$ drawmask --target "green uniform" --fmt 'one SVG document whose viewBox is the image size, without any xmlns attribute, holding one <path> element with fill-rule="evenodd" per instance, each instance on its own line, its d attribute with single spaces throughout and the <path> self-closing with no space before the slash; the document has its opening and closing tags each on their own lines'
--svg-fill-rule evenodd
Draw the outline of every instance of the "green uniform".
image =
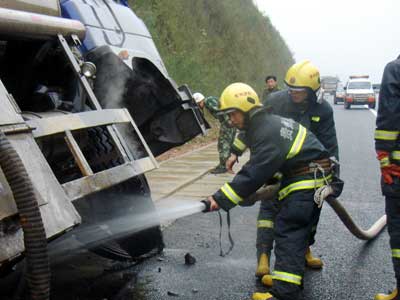
<svg viewBox="0 0 400 300">
<path fill-rule="evenodd" d="M 217 97 L 211 96 L 204 99 L 205 107 L 209 110 L 213 117 L 219 120 L 220 124 L 220 129 L 218 141 L 218 145 L 219 159 L 220 161 L 219 166 L 224 167 L 226 162 L 230 155 L 230 151 L 235 137 L 236 129 L 229 125 L 229 119 L 228 115 L 217 115 L 219 108 L 219 101 Z"/>
</svg>

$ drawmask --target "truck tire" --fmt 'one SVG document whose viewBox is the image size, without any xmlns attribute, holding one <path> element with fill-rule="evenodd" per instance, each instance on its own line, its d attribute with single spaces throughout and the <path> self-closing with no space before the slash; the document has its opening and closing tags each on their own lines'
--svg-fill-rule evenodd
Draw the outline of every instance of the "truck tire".
<svg viewBox="0 0 400 300">
<path fill-rule="evenodd" d="M 87 202 L 83 205 L 75 205 L 83 220 L 83 227 L 97 226 L 108 230 L 100 229 L 98 237 L 106 242 L 96 241 L 93 246 L 89 244 L 90 250 L 106 258 L 123 261 L 134 259 L 153 251 L 160 252 L 164 246 L 160 226 L 147 181 L 144 175 L 139 175 L 110 188 L 89 196 L 79 203 Z M 91 142 L 85 156 L 95 173 L 124 163 L 116 151 L 108 131 L 104 128 L 91 128 L 89 132 Z M 152 224 L 139 224 L 149 219 L 153 220 Z"/>
<path fill-rule="evenodd" d="M 95 226 L 99 239 L 93 242 L 88 244 L 88 248 L 93 252 L 103 257 L 115 260 L 124 261 L 129 261 L 140 257 L 146 254 L 159 253 L 164 247 L 160 226 L 152 200 L 147 182 L 144 176 L 138 176 L 100 193 L 101 195 L 95 195 L 86 201 L 91 201 L 90 211 L 85 210 L 85 214 L 79 207 L 78 210 L 85 219 L 82 229 Z M 114 213 L 113 218 L 103 218 L 107 211 Z M 121 199 L 116 200 L 117 195 L 121 195 Z M 152 220 L 150 224 L 146 222 Z M 114 207 L 120 205 L 117 209 Z M 109 198 L 113 197 L 114 201 Z"/>
<path fill-rule="evenodd" d="M 145 176 L 142 174 L 114 186 L 76 200 L 73 204 L 82 218 L 82 224 L 59 239 L 67 238 L 72 235 L 89 250 L 99 255 L 110 259 L 122 261 L 129 261 L 149 253 L 160 252 L 164 246 L 160 225 Z M 90 166 L 94 173 L 102 171 L 122 164 L 123 162 L 118 153 L 106 128 L 90 128 L 80 141 L 81 149 Z M 58 173 L 58 181 L 64 182 L 76 177 L 70 170 L 63 179 Z M 139 224 L 147 218 L 152 220 L 152 224 Z"/>
</svg>

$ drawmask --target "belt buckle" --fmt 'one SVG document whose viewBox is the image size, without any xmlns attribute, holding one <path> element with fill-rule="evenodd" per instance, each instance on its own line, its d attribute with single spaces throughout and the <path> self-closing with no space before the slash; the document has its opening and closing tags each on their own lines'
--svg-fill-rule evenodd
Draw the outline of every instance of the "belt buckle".
<svg viewBox="0 0 400 300">
<path fill-rule="evenodd" d="M 320 167 L 322 168 L 319 164 L 314 162 L 310 162 L 308 167 L 309 167 L 310 172 L 315 172 L 316 169 L 317 171 Z"/>
</svg>

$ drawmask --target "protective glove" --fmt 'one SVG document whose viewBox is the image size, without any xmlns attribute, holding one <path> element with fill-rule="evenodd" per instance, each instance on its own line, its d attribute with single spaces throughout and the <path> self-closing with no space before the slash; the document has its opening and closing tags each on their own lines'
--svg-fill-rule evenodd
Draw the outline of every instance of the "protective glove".
<svg viewBox="0 0 400 300">
<path fill-rule="evenodd" d="M 385 151 L 377 151 L 377 158 L 380 162 L 381 172 L 384 182 L 389 185 L 393 183 L 393 179 L 392 176 L 395 176 L 400 177 L 400 166 L 390 163 L 389 153 Z"/>
</svg>

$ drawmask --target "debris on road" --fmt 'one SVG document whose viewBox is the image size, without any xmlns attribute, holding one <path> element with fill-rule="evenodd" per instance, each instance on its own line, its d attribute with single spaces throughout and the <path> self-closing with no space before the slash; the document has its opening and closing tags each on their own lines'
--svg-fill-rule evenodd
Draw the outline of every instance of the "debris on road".
<svg viewBox="0 0 400 300">
<path fill-rule="evenodd" d="M 167 292 L 168 296 L 180 297 L 179 296 L 179 294 L 175 292 L 171 291 L 169 291 Z"/>
<path fill-rule="evenodd" d="M 194 265 L 196 262 L 196 258 L 191 255 L 190 253 L 186 253 L 184 259 L 185 257 L 185 265 Z"/>
</svg>

